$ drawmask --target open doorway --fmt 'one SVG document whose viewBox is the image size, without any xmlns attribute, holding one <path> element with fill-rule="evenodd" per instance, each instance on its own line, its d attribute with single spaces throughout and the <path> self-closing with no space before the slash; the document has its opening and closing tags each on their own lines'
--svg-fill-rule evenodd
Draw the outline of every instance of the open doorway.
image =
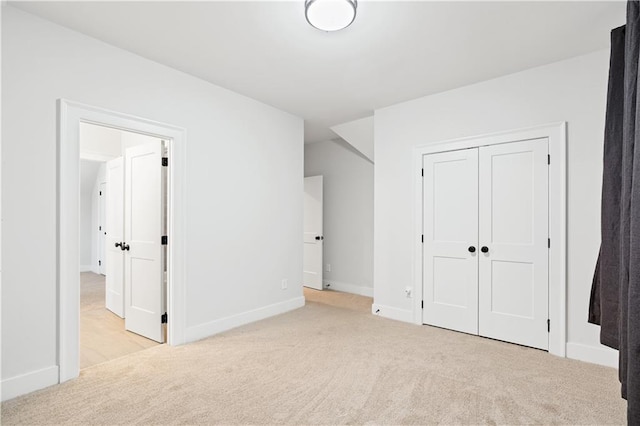
<svg viewBox="0 0 640 426">
<path fill-rule="evenodd" d="M 166 318 L 166 269 L 167 167 L 169 162 L 166 142 L 160 138 L 82 121 L 79 125 L 80 178 L 80 369 L 163 343 L 167 336 L 161 318 Z"/>
<path fill-rule="evenodd" d="M 58 135 L 57 224 L 57 235 L 58 335 L 58 346 L 59 384 L 79 376 L 80 370 L 80 272 L 79 268 L 80 248 L 80 181 L 80 123 L 90 123 L 160 138 L 168 143 L 168 154 L 170 161 L 166 183 L 168 187 L 167 217 L 166 308 L 167 315 L 162 317 L 166 322 L 166 342 L 171 345 L 185 344 L 185 225 L 186 129 L 126 114 L 67 100 L 61 98 L 58 102 L 59 131 Z M 153 317 L 154 323 L 160 323 L 160 318 Z"/>
</svg>

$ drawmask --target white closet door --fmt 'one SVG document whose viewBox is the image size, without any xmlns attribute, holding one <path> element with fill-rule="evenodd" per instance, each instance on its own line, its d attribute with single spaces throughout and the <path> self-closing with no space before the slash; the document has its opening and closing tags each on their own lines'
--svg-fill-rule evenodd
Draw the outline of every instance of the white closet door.
<svg viewBox="0 0 640 426">
<path fill-rule="evenodd" d="M 155 341 L 165 342 L 161 317 L 164 312 L 163 267 L 163 248 L 161 239 L 163 234 L 162 217 L 163 202 L 162 189 L 162 144 L 158 141 L 153 143 L 128 148 L 125 152 L 125 245 L 125 328 Z"/>
<path fill-rule="evenodd" d="M 303 286 L 319 290 L 323 289 L 323 229 L 323 176 L 314 176 L 304 178 L 304 220 L 303 239 L 304 243 L 303 262 Z"/>
<path fill-rule="evenodd" d="M 124 162 L 122 157 L 107 162 L 106 167 L 107 184 L 106 199 L 106 244 L 106 289 L 105 294 L 106 308 L 123 319 L 124 316 L 124 256 L 120 245 L 124 240 L 124 225 L 123 221 L 124 209 Z"/>
<path fill-rule="evenodd" d="M 548 165 L 548 139 L 535 140 L 483 147 L 479 151 L 480 184 L 479 233 L 481 250 L 479 256 L 479 335 L 548 350 Z"/>
<path fill-rule="evenodd" d="M 474 334 L 478 334 L 478 301 L 477 297 L 478 259 L 477 243 L 478 239 L 478 149 L 465 150 L 425 155 L 423 159 L 424 177 L 423 181 L 424 229 L 423 289 L 424 295 L 423 323 Z"/>
</svg>

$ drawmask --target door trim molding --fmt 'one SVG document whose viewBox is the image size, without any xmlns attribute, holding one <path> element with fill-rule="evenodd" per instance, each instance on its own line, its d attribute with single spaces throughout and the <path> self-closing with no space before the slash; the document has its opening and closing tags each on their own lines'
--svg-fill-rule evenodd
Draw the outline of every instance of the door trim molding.
<svg viewBox="0 0 640 426">
<path fill-rule="evenodd" d="M 421 304 L 423 297 L 423 245 L 420 238 L 423 233 L 422 215 L 423 199 L 422 156 L 429 154 L 542 138 L 548 138 L 551 161 L 549 168 L 549 235 L 551 239 L 551 247 L 549 251 L 549 317 L 551 324 L 549 335 L 549 353 L 562 357 L 566 357 L 566 236 L 567 232 L 566 213 L 567 194 L 566 185 L 566 121 L 534 127 L 420 145 L 413 148 L 414 176 L 414 215 L 413 219 L 415 240 L 413 252 L 414 292 L 414 307 L 413 323 L 422 324 L 423 319 Z"/>
<path fill-rule="evenodd" d="M 168 247 L 167 266 L 167 309 L 169 321 L 167 325 L 168 345 L 179 345 L 185 342 L 186 315 L 185 304 L 185 238 L 186 232 L 185 207 L 186 157 L 186 129 L 65 99 L 57 99 L 58 124 L 57 147 L 57 219 L 56 227 L 58 316 L 57 320 L 59 384 L 79 376 L 79 305 L 80 301 L 79 228 L 79 167 L 80 163 L 79 134 L 79 122 L 85 122 L 155 136 L 168 141 L 171 164 L 169 168 L 168 206 L 168 236 L 171 243 Z"/>
</svg>

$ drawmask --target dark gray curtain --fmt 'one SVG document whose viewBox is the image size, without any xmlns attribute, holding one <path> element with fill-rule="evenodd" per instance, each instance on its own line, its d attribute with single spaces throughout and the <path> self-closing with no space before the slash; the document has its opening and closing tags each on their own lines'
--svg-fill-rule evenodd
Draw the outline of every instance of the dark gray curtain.
<svg viewBox="0 0 640 426">
<path fill-rule="evenodd" d="M 627 2 L 627 21 L 625 26 L 611 31 L 611 54 L 605 132 L 602 207 L 602 243 L 593 281 L 588 321 L 601 326 L 600 340 L 604 344 L 619 350 L 619 372 L 622 396 L 628 400 L 628 424 L 640 426 L 640 189 L 640 101 L 638 90 L 638 70 L 640 54 L 640 3 L 636 0 Z"/>
<path fill-rule="evenodd" d="M 601 325 L 600 342 L 615 349 L 619 349 L 619 328 L 620 230 L 622 179 L 622 166 L 623 148 L 622 137 L 624 82 L 620 76 L 624 76 L 624 66 L 625 26 L 611 31 L 611 50 L 604 144 L 604 166 L 601 211 L 601 246 L 593 281 L 589 317 L 589 322 Z"/>
</svg>

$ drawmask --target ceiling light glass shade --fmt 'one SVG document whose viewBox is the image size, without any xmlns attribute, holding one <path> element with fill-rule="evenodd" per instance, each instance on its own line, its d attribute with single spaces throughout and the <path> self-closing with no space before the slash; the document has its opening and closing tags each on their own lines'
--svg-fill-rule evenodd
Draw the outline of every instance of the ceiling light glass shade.
<svg viewBox="0 0 640 426">
<path fill-rule="evenodd" d="M 354 21 L 356 14 L 357 0 L 305 0 L 305 16 L 310 25 L 318 29 L 325 31 L 336 31 L 347 27 Z"/>
</svg>

